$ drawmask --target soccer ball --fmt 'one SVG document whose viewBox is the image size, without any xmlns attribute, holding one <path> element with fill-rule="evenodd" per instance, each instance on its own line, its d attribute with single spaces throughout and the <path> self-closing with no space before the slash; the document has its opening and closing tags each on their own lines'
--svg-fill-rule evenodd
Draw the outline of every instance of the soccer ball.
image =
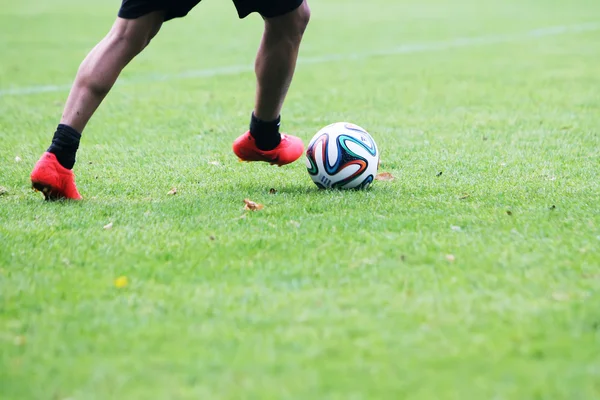
<svg viewBox="0 0 600 400">
<path fill-rule="evenodd" d="M 377 173 L 379 162 L 379 153 L 375 142 L 369 133 L 359 126 L 346 122 L 339 122 L 327 126 L 318 131 L 309 143 L 306 153 L 306 166 L 309 174 L 316 185 L 320 188 L 353 189 L 363 189 L 368 187 L 373 181 Z"/>
</svg>

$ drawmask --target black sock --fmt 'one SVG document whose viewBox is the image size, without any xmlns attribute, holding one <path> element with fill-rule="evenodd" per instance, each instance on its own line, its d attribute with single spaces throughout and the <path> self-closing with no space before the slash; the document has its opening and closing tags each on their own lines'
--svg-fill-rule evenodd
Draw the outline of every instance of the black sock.
<svg viewBox="0 0 600 400">
<path fill-rule="evenodd" d="M 49 147 L 47 151 L 55 155 L 59 163 L 64 167 L 68 169 L 72 169 L 75 163 L 75 158 L 79 145 L 81 134 L 74 129 L 67 125 L 59 124 L 52 140 L 51 146 Z"/>
<path fill-rule="evenodd" d="M 265 151 L 272 150 L 278 146 L 281 140 L 281 136 L 279 132 L 280 121 L 280 117 L 273 121 L 263 121 L 259 119 L 252 113 L 250 125 L 250 133 L 255 140 L 256 146 L 261 150 Z"/>
</svg>

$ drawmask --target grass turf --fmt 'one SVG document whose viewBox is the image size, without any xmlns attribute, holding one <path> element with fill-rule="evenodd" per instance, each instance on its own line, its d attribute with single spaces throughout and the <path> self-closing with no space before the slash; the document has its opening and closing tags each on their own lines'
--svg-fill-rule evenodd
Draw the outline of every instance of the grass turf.
<svg viewBox="0 0 600 400">
<path fill-rule="evenodd" d="M 188 18 L 168 23 L 149 49 L 127 68 L 123 81 L 109 96 L 85 132 L 76 168 L 83 203 L 47 203 L 29 189 L 28 173 L 48 143 L 61 111 L 66 91 L 21 95 L 5 93 L 8 88 L 69 84 L 82 58 L 110 26 L 117 4 L 30 0 L 0 6 L 0 184 L 7 192 L 0 196 L 0 395 L 2 399 L 282 398 L 591 399 L 600 397 L 600 256 L 599 169 L 600 163 L 599 30 L 534 37 L 525 34 L 533 29 L 599 22 L 600 12 L 595 0 L 477 2 L 473 1 L 324 1 L 313 4 L 313 18 L 301 50 L 304 59 L 356 54 L 354 61 L 340 59 L 300 65 L 284 111 L 284 128 L 308 141 L 322 125 L 345 119 L 367 127 L 382 148 L 382 170 L 397 176 L 393 182 L 377 182 L 367 192 L 327 192 L 316 190 L 301 162 L 280 169 L 264 165 L 238 163 L 229 148 L 247 124 L 255 87 L 251 70 L 226 73 L 218 68 L 251 65 L 262 25 L 257 17 L 237 22 L 231 2 L 202 3 Z M 403 44 L 444 42 L 461 37 L 485 37 L 508 34 L 506 41 L 374 57 L 362 56 Z M 243 212 L 244 197 L 266 205 L 260 212 Z M 127 287 L 114 286 L 120 275 L 128 278 Z"/>
</svg>

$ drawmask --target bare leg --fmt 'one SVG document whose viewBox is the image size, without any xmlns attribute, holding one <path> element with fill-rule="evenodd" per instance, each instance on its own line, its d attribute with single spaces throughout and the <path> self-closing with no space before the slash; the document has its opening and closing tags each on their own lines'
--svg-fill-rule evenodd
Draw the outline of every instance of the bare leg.
<svg viewBox="0 0 600 400">
<path fill-rule="evenodd" d="M 147 46 L 150 41 L 158 32 L 164 19 L 164 12 L 160 11 L 151 13 L 134 20 L 118 18 L 108 34 L 88 55 L 82 63 L 79 69 L 74 83 L 66 103 L 62 118 L 61 123 L 69 126 L 81 133 L 96 110 L 114 84 L 122 70 L 129 62 Z"/>
<path fill-rule="evenodd" d="M 265 18 L 265 27 L 255 64 L 255 70 L 257 78 L 257 86 L 254 115 L 262 121 L 272 121 L 278 118 L 285 98 L 291 83 L 295 68 L 301 40 L 310 17 L 310 11 L 307 0 L 305 0 L 300 7 L 290 13 L 274 18 Z"/>
</svg>

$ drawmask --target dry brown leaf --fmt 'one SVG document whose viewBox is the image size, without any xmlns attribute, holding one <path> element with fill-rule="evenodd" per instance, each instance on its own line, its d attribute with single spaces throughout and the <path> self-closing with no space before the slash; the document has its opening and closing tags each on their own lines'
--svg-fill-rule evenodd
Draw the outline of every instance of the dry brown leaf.
<svg viewBox="0 0 600 400">
<path fill-rule="evenodd" d="M 269 190 L 269 194 L 276 194 L 277 192 L 277 190 L 273 188 L 272 188 Z"/>
<path fill-rule="evenodd" d="M 255 202 L 248 199 L 244 199 L 244 203 L 245 203 L 244 209 L 247 210 L 255 211 L 263 209 L 264 207 L 263 205 Z"/>
<path fill-rule="evenodd" d="M 104 226 L 103 229 L 107 230 L 112 228 L 113 227 L 113 223 L 111 221 L 110 223 Z"/>
<path fill-rule="evenodd" d="M 451 254 L 447 254 L 445 257 L 447 261 L 452 262 L 456 261 L 455 260 L 455 256 Z"/>
<path fill-rule="evenodd" d="M 395 179 L 395 178 L 391 173 L 387 172 L 383 172 L 376 175 L 375 180 L 384 181 L 391 181 Z"/>
<path fill-rule="evenodd" d="M 177 194 L 177 190 L 174 186 L 167 194 L 168 195 L 173 195 Z"/>
</svg>

